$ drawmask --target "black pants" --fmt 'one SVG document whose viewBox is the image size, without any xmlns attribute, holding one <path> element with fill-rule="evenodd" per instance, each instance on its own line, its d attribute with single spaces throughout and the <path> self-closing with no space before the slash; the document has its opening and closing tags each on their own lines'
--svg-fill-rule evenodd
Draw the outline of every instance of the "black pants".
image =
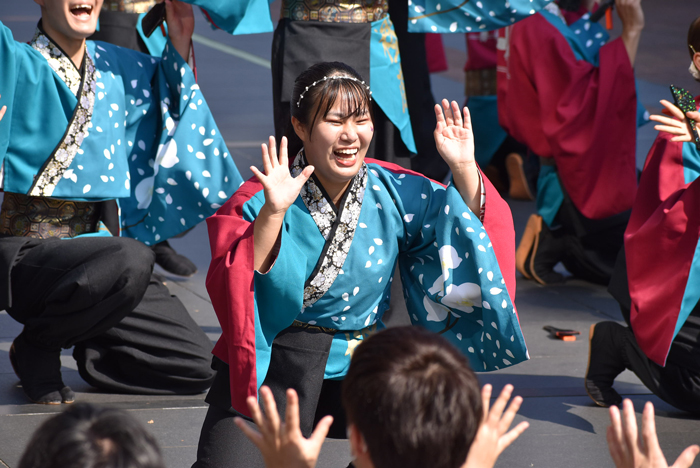
<svg viewBox="0 0 700 468">
<path fill-rule="evenodd" d="M 635 373 L 645 386 L 661 399 L 679 409 L 696 415 L 700 414 L 700 374 L 690 369 L 677 365 L 670 361 L 663 367 L 650 360 L 643 352 L 637 342 L 631 329 L 615 322 L 603 322 L 597 324 L 595 328 L 594 341 L 599 355 L 604 353 L 608 365 L 617 367 L 616 372 L 621 373 L 625 368 Z"/>
<path fill-rule="evenodd" d="M 627 327 L 611 322 L 606 322 L 596 325 L 595 336 L 601 336 L 595 342 L 602 341 L 601 352 L 605 354 L 607 360 L 621 370 L 628 369 L 634 372 L 648 389 L 664 401 L 679 409 L 695 414 L 700 414 L 700 373 L 697 356 L 697 317 L 700 313 L 697 306 L 690 315 L 671 346 L 665 367 L 660 366 L 646 357 L 636 341 L 631 326 L 630 314 L 631 302 L 626 264 L 626 253 L 624 247 L 619 253 L 612 278 L 608 290 L 618 302 Z"/>
<path fill-rule="evenodd" d="M 437 121 L 434 109 L 436 101 L 432 93 L 430 73 L 428 67 L 425 43 L 425 33 L 408 33 L 408 11 L 405 0 L 389 0 L 388 5 L 391 18 L 394 26 L 401 55 L 401 65 L 404 81 L 408 108 L 414 137 L 418 154 L 411 158 L 411 169 L 440 182 L 445 178 L 450 168 L 438 153 L 433 133 L 436 127 Z M 445 96 L 437 96 L 439 100 Z"/>
<path fill-rule="evenodd" d="M 270 387 L 276 402 L 280 415 L 284 418 L 286 407 L 286 388 L 294 388 L 299 396 L 300 427 L 303 435 L 308 438 L 317 422 L 328 414 L 335 418 L 328 436 L 332 438 L 345 438 L 346 422 L 341 403 L 341 381 L 323 380 L 324 373 L 332 336 L 323 332 L 289 328 L 278 335 L 273 342 L 270 365 L 264 384 Z M 264 468 L 264 463 L 257 449 L 233 423 L 233 418 L 241 415 L 230 406 L 230 392 L 229 367 L 222 361 L 214 357 L 213 367 L 217 369 L 217 375 L 207 397 L 210 406 L 202 428 L 197 455 L 197 461 L 192 468 L 244 467 L 249 468 Z"/>
<path fill-rule="evenodd" d="M 32 347 L 50 352 L 75 346 L 74 354 L 81 376 L 90 384 L 101 389 L 123 393 L 176 394 L 200 393 L 208 388 L 213 378 L 213 372 L 208 366 L 212 344 L 192 319 L 180 301 L 169 293 L 166 287 L 152 275 L 154 255 L 150 248 L 131 238 L 97 238 L 27 240 L 12 264 L 1 266 L 9 269 L 12 303 L 7 309 L 9 315 L 24 325 L 23 336 Z M 16 239 L 0 239 L 0 247 L 13 244 Z"/>
<path fill-rule="evenodd" d="M 551 229 L 552 236 L 561 243 L 562 256 L 561 260 L 567 270 L 577 277 L 593 283 L 605 285 L 609 283 L 615 267 L 617 256 L 624 243 L 624 232 L 629 220 L 630 210 L 604 219 L 594 219 L 586 218 L 574 205 L 569 196 L 565 193 L 564 200 L 555 218 L 555 228 Z"/>
</svg>

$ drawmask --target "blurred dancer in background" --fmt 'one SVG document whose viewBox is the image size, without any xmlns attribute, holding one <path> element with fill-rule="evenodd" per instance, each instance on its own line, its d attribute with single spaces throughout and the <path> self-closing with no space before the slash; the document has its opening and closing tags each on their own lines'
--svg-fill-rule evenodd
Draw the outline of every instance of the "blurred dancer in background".
<svg viewBox="0 0 700 468">
<path fill-rule="evenodd" d="M 604 285 L 609 282 L 636 192 L 637 174 L 635 157 L 637 124 L 641 121 L 637 100 L 633 67 L 645 17 L 639 0 L 616 0 L 615 8 L 622 22 L 622 37 L 607 43 L 607 34 L 601 26 L 590 22 L 588 12 L 595 3 L 591 0 L 561 0 L 549 4 L 544 10 L 500 32 L 498 66 L 498 102 L 500 123 L 507 132 L 539 156 L 540 168 L 537 186 L 537 214 L 530 217 L 516 254 L 516 265 L 521 274 L 542 284 L 561 282 L 564 277 L 552 269 L 560 260 L 575 277 Z"/>
<path fill-rule="evenodd" d="M 600 406 L 618 405 L 622 399 L 612 386 L 616 376 L 626 369 L 632 370 L 652 392 L 674 407 L 695 414 L 700 414 L 700 298 L 698 252 L 700 224 L 700 147 L 692 140 L 686 115 L 665 99 L 662 103 L 676 119 L 660 116 L 651 116 L 662 125 L 655 127 L 661 130 L 648 155 L 625 237 L 624 255 L 620 255 L 609 289 L 620 304 L 627 327 L 614 322 L 602 322 L 591 326 L 589 362 L 585 383 L 589 396 Z M 700 82 L 700 16 L 691 24 L 687 39 L 687 47 L 691 61 L 690 73 Z M 687 117 L 700 120 L 700 112 L 689 112 Z"/>
</svg>

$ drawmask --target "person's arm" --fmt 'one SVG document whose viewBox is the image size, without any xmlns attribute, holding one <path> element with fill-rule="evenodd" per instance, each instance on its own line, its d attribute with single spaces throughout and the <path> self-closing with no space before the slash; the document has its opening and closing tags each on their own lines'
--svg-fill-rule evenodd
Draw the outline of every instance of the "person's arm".
<svg viewBox="0 0 700 468">
<path fill-rule="evenodd" d="M 241 418 L 237 417 L 233 420 L 250 441 L 254 443 L 261 453 L 267 468 L 311 468 L 315 467 L 322 445 L 333 421 L 333 416 L 327 416 L 320 420 L 309 439 L 304 438 L 299 427 L 299 415 L 298 396 L 294 389 L 287 389 L 287 405 L 285 422 L 281 422 L 271 390 L 266 386 L 261 386 L 260 393 L 265 409 L 264 416 L 255 397 L 248 397 L 247 403 L 257 430 Z"/>
<path fill-rule="evenodd" d="M 689 112 L 684 115 L 682 111 L 676 106 L 667 100 L 661 100 L 660 102 L 674 118 L 668 117 L 661 115 L 651 115 L 650 119 L 661 124 L 654 127 L 656 130 L 666 132 L 675 136 L 670 141 L 683 142 L 692 141 L 692 136 L 690 130 L 689 124 L 686 118 L 695 120 L 698 132 L 700 132 L 700 112 Z"/>
<path fill-rule="evenodd" d="M 653 403 L 647 402 L 644 409 L 642 419 L 642 428 L 641 439 L 638 435 L 638 429 L 633 404 L 629 399 L 624 399 L 623 404 L 623 414 L 621 419 L 620 410 L 615 406 L 610 407 L 611 426 L 607 429 L 607 441 L 611 456 L 617 468 L 669 468 L 658 442 L 655 426 Z M 689 468 L 700 451 L 699 445 L 692 445 L 685 449 L 670 468 Z"/>
<path fill-rule="evenodd" d="M 492 387 L 489 383 L 482 387 L 482 396 L 483 418 L 474 440 L 469 450 L 466 462 L 461 468 L 492 468 L 500 454 L 529 427 L 529 423 L 524 421 L 511 430 L 509 428 L 523 400 L 521 396 L 516 396 L 505 411 L 506 405 L 511 396 L 513 389 L 512 385 L 506 385 L 490 410 L 489 409 Z"/>
<path fill-rule="evenodd" d="M 298 196 L 302 187 L 314 170 L 313 166 L 308 165 L 298 177 L 294 178 L 289 173 L 286 136 L 282 138 L 278 159 L 275 138 L 270 136 L 269 145 L 262 144 L 262 154 L 264 174 L 252 166 L 251 170 L 263 186 L 265 199 L 265 203 L 258 214 L 254 226 L 254 262 L 255 270 L 265 274 L 274 262 L 274 253 L 286 211 L 291 206 Z"/>
<path fill-rule="evenodd" d="M 2 108 L 0 108 L 0 122 L 4 116 L 7 109 L 7 106 L 2 106 Z M 1 95 L 0 97 L 1 99 Z"/>
<path fill-rule="evenodd" d="M 434 137 L 438 151 L 450 168 L 455 186 L 472 212 L 479 217 L 481 204 L 481 183 L 479 173 L 474 155 L 474 140 L 469 110 L 464 106 L 462 118 L 458 104 L 453 100 L 451 104 L 443 98 L 442 107 L 438 104 L 434 105 L 437 121 Z"/>
<path fill-rule="evenodd" d="M 622 22 L 622 32 L 621 37 L 626 49 L 631 64 L 634 66 L 639 43 L 641 37 L 641 33 L 644 27 L 644 14 L 641 5 L 641 0 L 616 0 L 615 4 L 619 16 Z"/>
<path fill-rule="evenodd" d="M 178 0 L 163 0 L 166 5 L 166 20 L 168 27 L 168 34 L 171 42 L 178 52 L 186 62 L 189 60 L 190 52 L 191 38 L 194 31 L 194 27 L 195 21 L 192 7 L 190 4 L 182 2 Z"/>
</svg>

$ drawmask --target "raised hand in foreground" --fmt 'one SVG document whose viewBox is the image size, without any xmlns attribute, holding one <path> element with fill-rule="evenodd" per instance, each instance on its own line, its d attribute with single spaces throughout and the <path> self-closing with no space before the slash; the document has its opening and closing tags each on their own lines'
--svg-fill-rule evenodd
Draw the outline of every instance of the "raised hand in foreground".
<svg viewBox="0 0 700 468">
<path fill-rule="evenodd" d="M 468 453 L 467 460 L 463 468 L 492 468 L 499 455 L 529 427 L 529 423 L 524 421 L 511 430 L 509 428 L 523 400 L 519 395 L 514 398 L 504 413 L 505 406 L 511 396 L 514 387 L 510 384 L 506 385 L 490 410 L 489 409 L 492 387 L 489 383 L 482 387 L 483 419 Z"/>
<path fill-rule="evenodd" d="M 633 404 L 629 399 L 624 399 L 622 418 L 618 407 L 614 406 L 610 407 L 611 426 L 607 429 L 607 440 L 611 456 L 617 468 L 665 468 L 669 467 L 659 445 L 656 432 L 653 406 L 652 402 L 647 402 L 644 409 L 642 419 L 642 431 L 641 438 L 638 437 L 638 429 Z M 689 468 L 700 451 L 699 445 L 693 445 L 686 448 L 677 459 L 671 468 Z"/>
<path fill-rule="evenodd" d="M 479 214 L 481 197 L 480 178 L 479 173 L 475 159 L 474 138 L 469 110 L 466 106 L 461 111 L 456 101 L 449 102 L 443 98 L 442 105 L 436 104 L 434 108 L 437 121 L 434 136 L 437 150 L 449 167 L 452 173 L 454 184 L 473 213 Z"/>
<path fill-rule="evenodd" d="M 259 213 L 254 225 L 254 269 L 262 273 L 266 273 L 273 263 L 275 258 L 274 249 L 278 242 L 281 228 L 286 211 L 294 202 L 298 196 L 302 187 L 311 175 L 314 169 L 313 165 L 309 165 L 295 178 L 290 175 L 286 136 L 281 139 L 278 158 L 275 137 L 269 136 L 269 147 L 265 144 L 261 145 L 264 173 L 253 166 L 250 168 L 263 187 L 265 202 Z"/>
<path fill-rule="evenodd" d="M 689 112 L 684 116 L 682 110 L 667 100 L 661 100 L 660 103 L 666 108 L 665 112 L 676 118 L 667 117 L 662 115 L 651 115 L 650 119 L 662 125 L 655 125 L 654 128 L 659 131 L 664 131 L 675 136 L 670 141 L 679 142 L 685 142 L 692 141 L 692 137 L 689 125 L 685 117 L 695 120 L 697 129 L 700 133 L 700 112 Z"/>
<path fill-rule="evenodd" d="M 320 420 L 309 439 L 304 438 L 299 428 L 299 403 L 297 393 L 292 389 L 287 389 L 287 405 L 285 422 L 281 422 L 274 398 L 270 389 L 266 386 L 261 386 L 260 393 L 265 409 L 264 415 L 255 397 L 248 397 L 247 403 L 258 430 L 251 427 L 241 418 L 234 418 L 235 423 L 244 433 L 249 440 L 254 443 L 261 452 L 267 468 L 313 468 L 316 463 L 323 443 L 333 421 L 333 416 L 327 416 Z"/>
</svg>

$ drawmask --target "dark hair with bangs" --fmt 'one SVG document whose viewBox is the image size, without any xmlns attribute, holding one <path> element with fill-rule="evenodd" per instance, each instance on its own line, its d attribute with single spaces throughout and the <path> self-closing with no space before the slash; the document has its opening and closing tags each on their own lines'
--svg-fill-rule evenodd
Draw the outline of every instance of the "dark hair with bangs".
<svg viewBox="0 0 700 468">
<path fill-rule="evenodd" d="M 376 468 L 390 468 L 398 466 L 405 468 L 457 468 L 463 465 L 482 418 L 483 411 L 479 383 L 465 356 L 440 335 L 416 326 L 388 328 L 367 338 L 355 349 L 348 372 L 342 384 L 342 400 L 348 423 L 353 424 L 364 438 L 371 460 Z"/>
<path fill-rule="evenodd" d="M 358 72 L 348 65 L 341 62 L 322 62 L 313 65 L 296 78 L 293 90 L 291 105 L 291 116 L 296 118 L 309 129 L 309 136 L 312 132 L 315 124 L 319 118 L 325 118 L 333 107 L 338 99 L 340 99 L 344 118 L 369 114 L 373 122 L 373 116 L 370 93 L 368 86 Z M 324 77 L 330 78 L 332 76 L 348 76 L 360 81 L 349 79 L 328 79 L 324 81 Z"/>
</svg>

